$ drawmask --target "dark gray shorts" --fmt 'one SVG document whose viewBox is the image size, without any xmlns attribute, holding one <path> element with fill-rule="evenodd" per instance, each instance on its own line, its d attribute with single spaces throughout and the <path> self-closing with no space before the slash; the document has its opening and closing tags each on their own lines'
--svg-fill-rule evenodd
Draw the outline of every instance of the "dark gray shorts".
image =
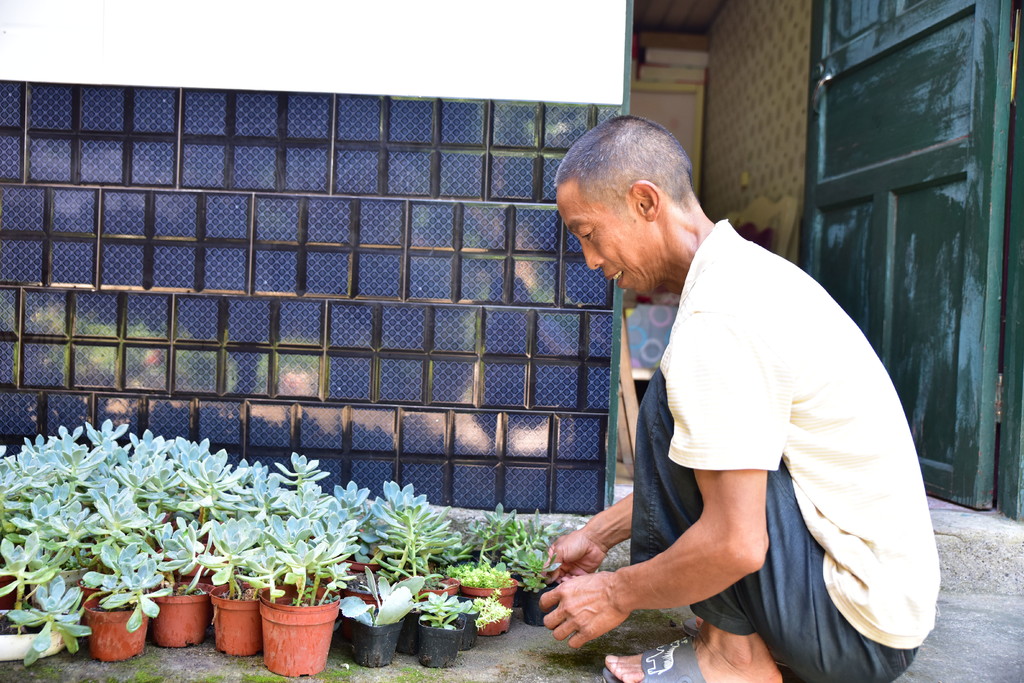
<svg viewBox="0 0 1024 683">
<path fill-rule="evenodd" d="M 894 680 L 907 669 L 918 650 L 898 650 L 876 643 L 857 632 L 835 607 L 825 587 L 823 576 L 823 549 L 810 534 L 800 512 L 788 470 L 782 463 L 778 471 L 768 472 L 767 522 L 770 545 L 764 566 L 721 593 L 690 607 L 694 613 L 722 630 L 740 635 L 759 634 L 776 657 L 807 683 L 830 682 L 870 683 Z M 702 499 L 692 470 L 675 464 L 667 457 L 674 424 L 667 402 L 664 380 L 659 370 L 649 383 L 640 409 L 637 433 L 631 551 L 632 563 L 646 561 L 672 544 L 701 515 Z"/>
</svg>

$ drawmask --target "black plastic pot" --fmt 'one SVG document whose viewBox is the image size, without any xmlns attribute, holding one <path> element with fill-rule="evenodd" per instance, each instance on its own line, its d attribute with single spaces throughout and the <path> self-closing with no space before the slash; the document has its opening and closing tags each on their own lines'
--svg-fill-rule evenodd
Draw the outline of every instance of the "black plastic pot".
<svg viewBox="0 0 1024 683">
<path fill-rule="evenodd" d="M 419 630 L 418 632 L 420 612 L 417 610 L 413 610 L 405 617 L 396 646 L 397 652 L 405 654 L 416 654 L 418 650 Z"/>
<path fill-rule="evenodd" d="M 512 608 L 514 609 L 522 606 L 522 598 L 523 588 L 522 575 L 512 571 L 511 576 L 517 582 L 519 589 L 514 593 Z"/>
<path fill-rule="evenodd" d="M 378 626 L 370 626 L 353 619 L 351 623 L 352 633 L 353 657 L 357 664 L 366 667 L 382 667 L 390 665 L 394 658 L 398 639 L 403 626 L 403 622 Z"/>
<path fill-rule="evenodd" d="M 431 627 L 424 624 L 419 624 L 419 645 L 418 660 L 424 666 L 434 668 L 443 668 L 453 666 L 456 660 L 464 632 L 458 629 L 447 629 Z"/>
<path fill-rule="evenodd" d="M 462 635 L 459 647 L 460 651 L 470 650 L 475 644 L 477 637 L 476 619 L 479 615 L 476 613 L 469 613 L 460 616 L 457 622 L 457 627 L 460 631 Z"/>
<path fill-rule="evenodd" d="M 527 591 L 518 591 L 522 593 L 522 607 L 524 624 L 534 626 L 544 626 L 543 619 L 547 612 L 541 609 L 539 604 L 541 596 L 549 591 L 554 589 L 555 586 L 549 586 L 539 592 Z"/>
</svg>

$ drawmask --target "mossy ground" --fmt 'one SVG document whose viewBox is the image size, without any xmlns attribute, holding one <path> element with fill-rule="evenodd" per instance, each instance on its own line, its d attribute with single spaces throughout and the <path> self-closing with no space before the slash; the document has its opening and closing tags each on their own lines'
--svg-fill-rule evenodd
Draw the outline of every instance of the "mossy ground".
<svg viewBox="0 0 1024 683">
<path fill-rule="evenodd" d="M 124 662 L 105 663 L 92 660 L 85 645 L 74 655 L 64 652 L 43 660 L 26 669 L 19 662 L 0 663 L 0 683 L 58 682 L 63 683 L 155 683 L 165 681 L 176 683 L 285 683 L 291 680 L 313 683 L 546 683 L 599 681 L 604 655 L 637 653 L 680 636 L 682 620 L 689 614 L 685 609 L 666 612 L 637 612 L 614 631 L 576 650 L 554 640 L 547 628 L 526 626 L 517 613 L 508 634 L 496 637 L 479 637 L 475 648 L 460 654 L 453 668 L 433 669 L 422 667 L 414 656 L 398 654 L 391 666 L 375 669 L 360 668 L 352 661 L 350 645 L 337 632 L 325 671 L 314 676 L 294 680 L 273 674 L 264 667 L 262 656 L 230 657 L 214 650 L 212 632 L 205 644 L 181 649 L 160 648 L 148 643 L 143 655 Z"/>
</svg>

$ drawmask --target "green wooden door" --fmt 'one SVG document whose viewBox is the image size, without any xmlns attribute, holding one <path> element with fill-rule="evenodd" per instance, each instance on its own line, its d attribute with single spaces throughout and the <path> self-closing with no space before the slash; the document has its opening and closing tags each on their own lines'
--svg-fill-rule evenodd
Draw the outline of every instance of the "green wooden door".
<svg viewBox="0 0 1024 683">
<path fill-rule="evenodd" d="M 889 369 L 910 422 L 929 492 L 975 508 L 992 506 L 995 463 L 995 395 L 999 347 L 999 293 L 1001 284 L 1008 86 L 1009 3 L 1002 0 L 816 0 L 812 49 L 812 108 L 810 112 L 803 255 L 807 269 L 857 321 Z"/>
</svg>

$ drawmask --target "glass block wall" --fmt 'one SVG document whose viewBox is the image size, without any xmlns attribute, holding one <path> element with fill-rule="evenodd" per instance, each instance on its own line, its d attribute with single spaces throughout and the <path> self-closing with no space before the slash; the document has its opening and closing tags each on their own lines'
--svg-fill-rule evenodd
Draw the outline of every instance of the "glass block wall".
<svg viewBox="0 0 1024 683">
<path fill-rule="evenodd" d="M 441 505 L 587 513 L 603 507 L 612 332 L 612 292 L 600 274 L 588 271 L 576 241 L 562 229 L 554 204 L 553 175 L 572 140 L 619 108 L 582 105 L 265 92 L 241 92 L 0 82 L 0 442 L 19 444 L 24 437 L 90 421 L 129 422 L 133 431 L 209 440 L 238 458 L 285 459 L 294 450 L 319 459 L 336 484 L 353 480 L 377 493 L 386 479 L 409 483 Z"/>
</svg>

